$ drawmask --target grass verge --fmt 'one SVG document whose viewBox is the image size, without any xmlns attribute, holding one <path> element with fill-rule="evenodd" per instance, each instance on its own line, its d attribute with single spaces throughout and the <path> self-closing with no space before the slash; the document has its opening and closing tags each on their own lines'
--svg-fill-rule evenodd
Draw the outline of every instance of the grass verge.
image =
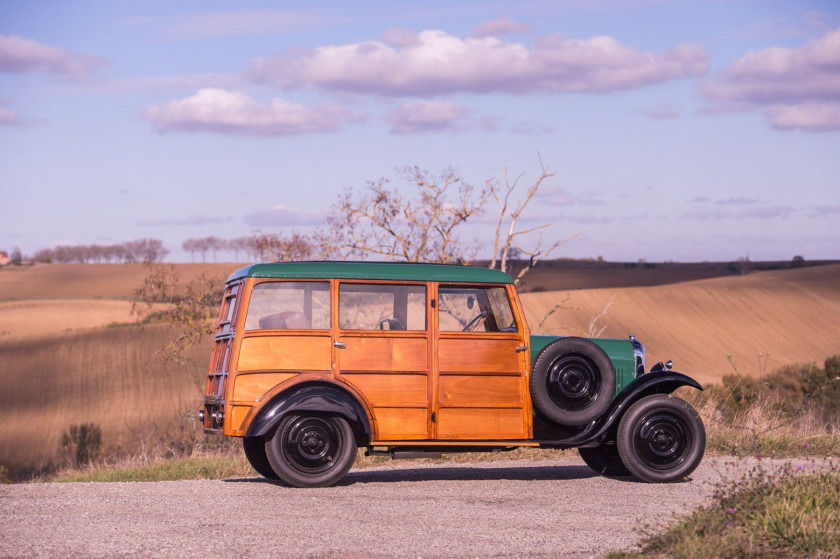
<svg viewBox="0 0 840 559">
<path fill-rule="evenodd" d="M 638 557 L 672 557 L 678 559 L 721 558 L 798 557 L 840 557 L 840 476 L 834 464 L 828 472 L 806 473 L 790 466 L 777 473 L 770 474 L 757 467 L 736 483 L 721 485 L 712 504 L 698 509 L 692 514 L 679 520 L 665 531 L 646 535 L 638 552 L 609 554 L 610 559 Z"/>
</svg>

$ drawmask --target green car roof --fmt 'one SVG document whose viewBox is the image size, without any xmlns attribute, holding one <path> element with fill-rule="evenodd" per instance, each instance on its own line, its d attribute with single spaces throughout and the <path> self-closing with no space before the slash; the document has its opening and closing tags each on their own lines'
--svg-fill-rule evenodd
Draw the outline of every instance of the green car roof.
<svg viewBox="0 0 840 559">
<path fill-rule="evenodd" d="M 336 278 L 341 279 L 371 279 L 417 281 L 430 281 L 510 284 L 514 282 L 509 275 L 503 272 L 486 268 L 455 265 L 416 263 L 370 262 L 309 261 L 305 262 L 286 262 L 257 264 L 241 268 L 229 276 L 228 282 L 246 277 L 265 278 L 324 279 Z"/>
</svg>

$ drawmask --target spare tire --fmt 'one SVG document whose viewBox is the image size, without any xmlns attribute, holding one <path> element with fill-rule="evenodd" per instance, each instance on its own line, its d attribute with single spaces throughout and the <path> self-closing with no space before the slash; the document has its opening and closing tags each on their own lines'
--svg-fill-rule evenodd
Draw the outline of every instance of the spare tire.
<svg viewBox="0 0 840 559">
<path fill-rule="evenodd" d="M 555 340 L 540 352 L 534 362 L 530 379 L 530 392 L 532 401 L 536 409 L 547 418 L 559 424 L 571 426 L 584 425 L 601 416 L 608 408 L 615 392 L 616 378 L 614 366 L 605 351 L 592 341 L 576 337 L 566 337 Z"/>
</svg>

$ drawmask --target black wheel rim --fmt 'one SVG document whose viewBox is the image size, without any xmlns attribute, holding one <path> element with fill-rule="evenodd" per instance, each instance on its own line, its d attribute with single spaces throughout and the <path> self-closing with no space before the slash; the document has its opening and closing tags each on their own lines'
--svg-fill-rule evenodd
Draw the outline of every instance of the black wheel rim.
<svg viewBox="0 0 840 559">
<path fill-rule="evenodd" d="M 690 448 L 691 436 L 686 424 L 681 418 L 673 414 L 662 411 L 655 411 L 644 416 L 635 430 L 633 443 L 639 456 L 649 467 L 659 470 L 672 470 L 684 462 Z"/>
<path fill-rule="evenodd" d="M 589 359 L 579 355 L 566 355 L 553 363 L 546 378 L 547 388 L 548 393 L 553 403 L 561 408 L 574 411 L 585 409 L 594 403 L 600 394 L 601 382 L 597 369 Z"/>
<path fill-rule="evenodd" d="M 308 474 L 317 474 L 327 471 L 335 465 L 342 451 L 342 438 L 333 421 L 329 418 L 315 417 L 297 417 L 288 423 L 282 432 L 282 453 L 287 462 L 298 471 Z"/>
</svg>

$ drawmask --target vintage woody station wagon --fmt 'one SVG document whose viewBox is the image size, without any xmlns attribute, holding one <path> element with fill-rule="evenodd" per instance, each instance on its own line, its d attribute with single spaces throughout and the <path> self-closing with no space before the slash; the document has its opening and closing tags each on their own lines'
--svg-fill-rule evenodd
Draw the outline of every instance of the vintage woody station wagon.
<svg viewBox="0 0 840 559">
<path fill-rule="evenodd" d="M 682 385 L 702 389 L 698 383 L 660 363 L 645 373 L 645 349 L 633 336 L 619 340 L 531 336 L 513 281 L 506 273 L 482 268 L 444 265 L 358 262 L 292 262 L 254 265 L 238 270 L 227 280 L 201 417 L 206 431 L 243 438 L 246 456 L 259 474 L 297 486 L 325 486 L 339 481 L 351 467 L 358 447 L 396 457 L 436 456 L 443 452 L 505 450 L 517 447 L 578 448 L 586 463 L 605 475 L 633 475 L 646 481 L 665 482 L 685 478 L 700 462 L 705 446 L 705 432 L 697 413 L 685 402 L 669 394 Z"/>
</svg>

